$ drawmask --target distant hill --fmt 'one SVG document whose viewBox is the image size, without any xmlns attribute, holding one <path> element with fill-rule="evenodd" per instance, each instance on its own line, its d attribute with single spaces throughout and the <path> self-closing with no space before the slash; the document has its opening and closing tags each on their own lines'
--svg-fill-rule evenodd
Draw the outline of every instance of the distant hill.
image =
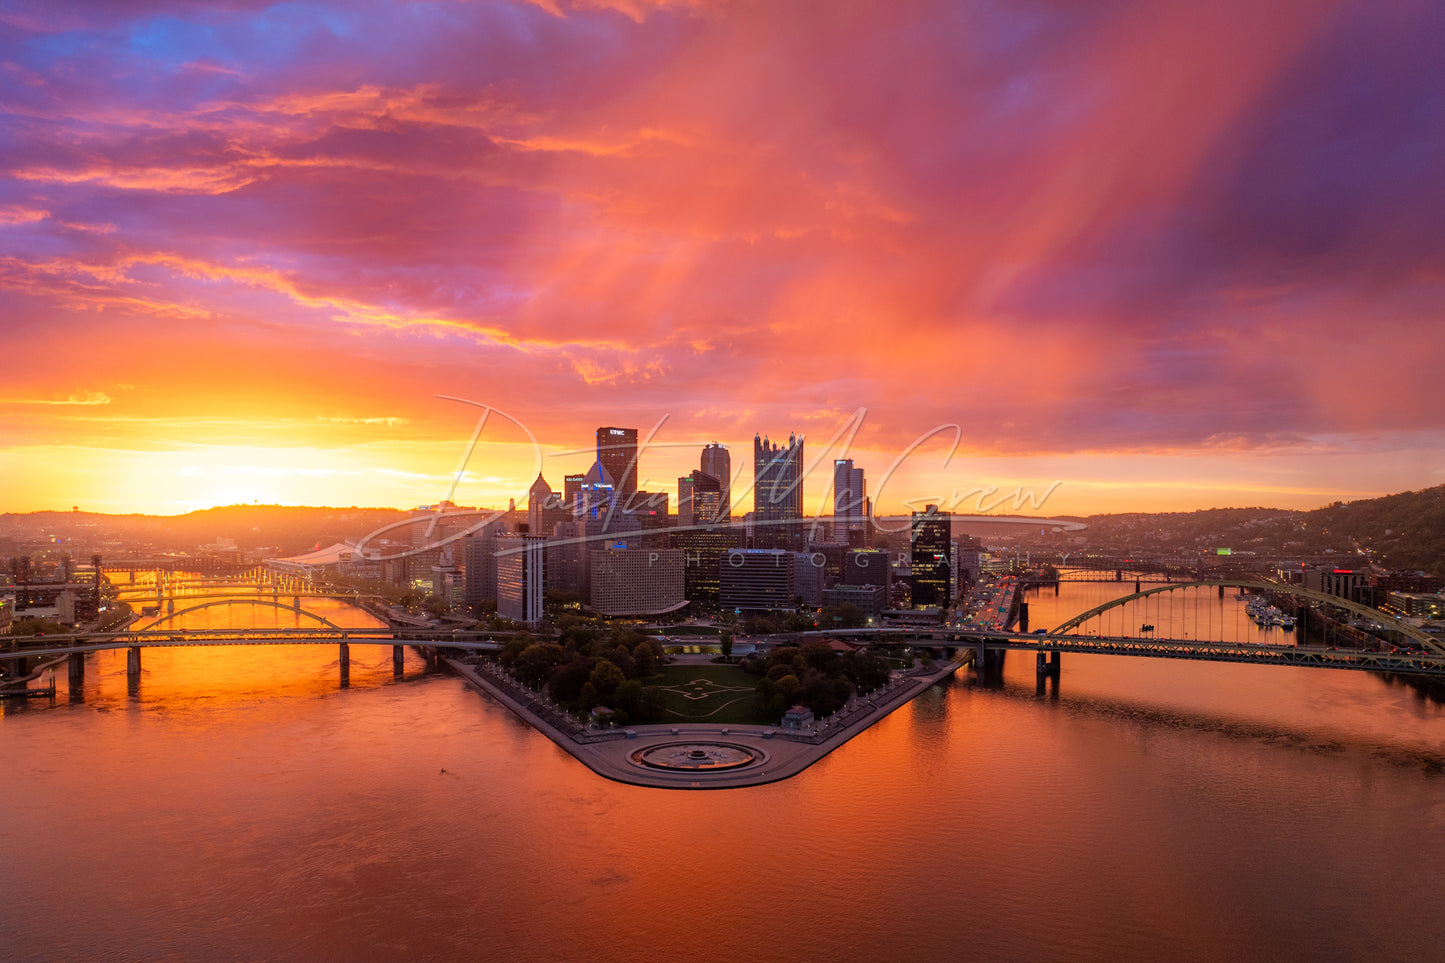
<svg viewBox="0 0 1445 963">
<path fill-rule="evenodd" d="M 1429 489 L 1334 504 L 1308 512 L 1266 508 L 1211 509 L 1185 513 L 1143 513 L 1092 516 L 1086 519 L 1090 548 L 1118 545 L 1143 552 L 1211 551 L 1220 548 L 1261 553 L 1315 555 L 1331 552 L 1347 555 L 1366 551 L 1375 562 L 1392 570 L 1422 570 L 1445 576 L 1445 485 Z"/>
<path fill-rule="evenodd" d="M 274 548 L 284 555 L 296 554 L 368 534 L 381 526 L 407 518 L 408 512 L 382 508 L 297 507 L 273 505 L 236 505 L 201 510 L 177 516 L 109 515 L 84 512 L 42 512 L 0 515 L 0 534 L 22 537 L 40 535 L 90 544 L 104 540 L 151 544 L 161 551 L 194 551 L 197 546 L 214 543 L 219 539 L 232 539 L 242 549 Z"/>
<path fill-rule="evenodd" d="M 1416 492 L 1407 492 L 1371 499 L 1335 504 L 1306 514 L 1310 528 L 1358 544 L 1360 548 L 1372 551 L 1381 563 L 1391 569 L 1422 570 L 1445 576 L 1445 485 Z"/>
<path fill-rule="evenodd" d="M 1206 509 L 1192 512 L 1111 514 L 1067 519 L 1087 523 L 1083 535 L 1091 551 L 1114 549 L 1158 554 L 1207 553 L 1220 548 L 1264 554 L 1304 555 L 1369 553 L 1375 562 L 1390 569 L 1423 570 L 1445 577 L 1445 490 L 1445 486 L 1332 505 L 1306 512 L 1264 507 Z M 164 551 L 189 551 L 222 538 L 232 539 L 243 549 L 271 548 L 286 556 L 362 536 L 408 516 L 408 512 L 385 508 L 292 507 L 275 505 L 233 505 L 173 516 L 109 515 L 81 512 L 42 512 L 0 515 L 0 536 L 24 537 L 42 535 L 88 544 L 103 540 L 149 543 Z M 1019 537 L 1019 543 L 1053 539 L 1062 546 L 1074 532 L 1047 534 L 1047 520 L 1036 527 L 1002 523 L 955 523 L 955 533 Z M 898 535 L 886 541 L 895 550 L 907 550 L 907 518 L 898 517 Z"/>
</svg>

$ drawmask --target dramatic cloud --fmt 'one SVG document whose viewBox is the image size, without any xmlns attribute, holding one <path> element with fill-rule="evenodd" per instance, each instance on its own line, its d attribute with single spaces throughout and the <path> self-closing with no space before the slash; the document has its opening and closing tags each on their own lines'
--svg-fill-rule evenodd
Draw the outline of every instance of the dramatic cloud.
<svg viewBox="0 0 1445 963">
<path fill-rule="evenodd" d="M 104 498 L 87 454 L 218 444 L 251 451 L 294 449 L 298 478 L 445 477 L 476 414 L 437 395 L 474 398 L 514 413 L 547 447 L 582 448 L 598 424 L 663 425 L 670 448 L 645 468 L 662 486 L 695 465 L 695 443 L 800 431 L 824 441 L 860 407 L 868 412 L 855 446 L 876 475 L 916 436 L 957 423 L 971 479 L 1064 480 L 1057 511 L 1105 505 L 1101 487 L 1149 475 L 1148 506 L 1365 493 L 1445 482 L 1428 451 L 1444 436 L 1445 288 L 1445 72 L 1445 16 L 1434 2 L 1249 2 L 764 2 L 760 0 L 366 0 L 355 2 L 18 1 L 0 15 L 0 335 L 11 448 L 0 448 L 3 508 Z M 467 496 L 491 503 L 526 489 L 516 431 L 496 437 L 497 483 Z M 38 449 L 72 452 L 73 487 L 21 485 L 15 468 Z M 956 487 L 959 461 L 915 472 L 917 484 Z M 381 482 L 331 500 L 407 502 Z M 105 420 L 72 417 L 101 403 Z"/>
</svg>

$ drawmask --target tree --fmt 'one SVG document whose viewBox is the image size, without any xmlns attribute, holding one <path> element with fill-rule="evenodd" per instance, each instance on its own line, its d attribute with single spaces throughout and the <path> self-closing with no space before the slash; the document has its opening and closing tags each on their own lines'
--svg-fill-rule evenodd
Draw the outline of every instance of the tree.
<svg viewBox="0 0 1445 963">
<path fill-rule="evenodd" d="M 595 666 L 595 660 L 575 655 L 572 660 L 555 672 L 550 680 L 549 687 L 553 699 L 560 703 L 569 705 L 579 702 L 584 687 L 590 679 L 591 672 Z M 592 706 L 583 705 L 582 708 L 591 708 Z"/>
<path fill-rule="evenodd" d="M 732 632 L 728 631 L 724 631 L 720 637 L 720 642 L 721 652 L 724 658 L 730 659 L 732 655 L 734 643 L 734 637 Z"/>
<path fill-rule="evenodd" d="M 625 681 L 625 677 L 621 669 L 610 661 L 599 661 L 593 669 L 588 682 L 596 691 L 599 700 L 605 704 L 614 694 L 621 683 Z"/>
<path fill-rule="evenodd" d="M 652 644 L 648 641 L 638 642 L 632 653 L 632 658 L 635 665 L 635 678 L 645 678 L 656 674 L 657 668 L 657 658 Z"/>
<path fill-rule="evenodd" d="M 812 613 L 791 612 L 786 615 L 783 624 L 784 631 L 801 632 L 810 630 L 815 627 L 815 617 Z"/>
<path fill-rule="evenodd" d="M 567 663 L 571 658 L 571 653 L 556 644 L 551 643 L 532 644 L 517 657 L 514 670 L 518 679 L 530 687 L 538 689 L 545 685 L 556 668 Z"/>
<path fill-rule="evenodd" d="M 625 645 L 620 644 L 602 653 L 602 657 L 617 666 L 624 678 L 633 678 L 637 676 L 637 667 L 630 651 Z"/>
<path fill-rule="evenodd" d="M 776 691 L 780 697 L 785 709 L 797 703 L 802 691 L 802 683 L 795 675 L 787 674 L 776 680 L 774 684 Z"/>
<path fill-rule="evenodd" d="M 826 628 L 854 628 L 861 627 L 867 624 L 867 616 L 854 604 L 850 602 L 845 602 L 838 606 L 826 606 L 820 610 L 819 621 L 820 626 Z"/>
<path fill-rule="evenodd" d="M 618 721 L 625 723 L 646 721 L 648 717 L 648 707 L 643 685 L 637 679 L 628 679 L 620 683 L 617 687 L 610 704 L 623 718 Z"/>
</svg>

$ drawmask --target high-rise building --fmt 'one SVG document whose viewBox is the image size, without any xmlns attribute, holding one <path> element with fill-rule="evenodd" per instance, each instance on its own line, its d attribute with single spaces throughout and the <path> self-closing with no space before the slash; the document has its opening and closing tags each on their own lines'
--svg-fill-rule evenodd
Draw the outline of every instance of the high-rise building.
<svg viewBox="0 0 1445 963">
<path fill-rule="evenodd" d="M 701 470 L 695 470 L 688 475 L 678 479 L 679 498 L 678 502 L 677 523 L 679 527 L 690 527 L 696 525 L 710 525 L 717 521 L 722 508 L 722 482 Z"/>
<path fill-rule="evenodd" d="M 684 593 L 688 600 L 705 608 L 717 606 L 720 600 L 720 571 L 725 555 L 729 550 L 742 547 L 743 533 L 738 529 L 724 525 L 706 528 L 696 525 L 686 528 L 680 527 L 673 535 L 673 546 L 684 551 Z"/>
<path fill-rule="evenodd" d="M 565 474 L 564 479 L 564 487 L 563 504 L 567 511 L 575 517 L 581 514 L 580 503 L 580 497 L 581 489 L 586 477 L 586 473 L 577 473 L 575 474 Z"/>
<path fill-rule="evenodd" d="M 607 518 L 611 514 L 616 489 L 613 476 L 599 459 L 587 473 L 580 484 L 577 503 L 577 515 L 588 521 L 595 521 Z"/>
<path fill-rule="evenodd" d="M 816 607 L 822 604 L 825 581 L 825 559 L 822 553 L 808 552 L 793 552 L 794 568 L 794 597 L 802 600 L 804 604 Z"/>
<path fill-rule="evenodd" d="M 722 607 L 740 612 L 753 611 L 777 611 L 793 609 L 795 605 L 794 580 L 795 565 L 793 552 L 774 549 L 735 549 L 727 552 L 720 567 L 720 594 Z"/>
<path fill-rule="evenodd" d="M 467 606 L 475 609 L 483 604 L 497 599 L 497 540 L 503 530 L 503 524 L 499 518 L 488 522 L 477 531 L 462 538 L 463 584 L 463 597 Z"/>
<path fill-rule="evenodd" d="M 658 615 L 678 610 L 687 604 L 684 592 L 684 552 L 676 549 L 602 549 L 591 553 L 590 597 L 592 608 L 602 616 L 645 615 Z"/>
<path fill-rule="evenodd" d="M 550 591 L 566 591 L 585 597 L 587 593 L 588 555 L 584 523 L 574 519 L 569 519 L 556 524 L 548 538 L 546 561 L 546 589 Z"/>
<path fill-rule="evenodd" d="M 496 560 L 498 613 L 501 617 L 532 627 L 542 621 L 545 580 L 545 539 L 530 533 L 498 538 Z"/>
<path fill-rule="evenodd" d="M 851 586 L 877 585 L 891 590 L 891 563 L 887 551 L 872 549 L 864 550 L 849 550 L 842 568 L 842 583 Z"/>
<path fill-rule="evenodd" d="M 755 435 L 753 524 L 755 547 L 774 547 L 800 544 L 806 539 L 800 521 L 803 517 L 803 437 L 790 435 L 787 447 L 771 444 L 769 440 Z"/>
<path fill-rule="evenodd" d="M 720 483 L 720 505 L 719 520 L 725 521 L 731 518 L 731 493 L 732 473 L 729 449 L 725 446 L 714 442 L 705 446 L 701 453 L 700 470 Z"/>
<path fill-rule="evenodd" d="M 648 548 L 669 548 L 669 531 L 673 524 L 673 518 L 670 514 L 668 505 L 669 497 L 667 492 L 650 492 L 640 490 L 626 497 L 626 505 L 622 507 L 625 514 L 636 521 L 642 531 L 651 535 L 644 537 L 641 546 Z"/>
<path fill-rule="evenodd" d="M 953 579 L 951 526 L 950 512 L 939 511 L 935 505 L 928 505 L 923 512 L 913 512 L 911 522 L 911 573 L 912 601 L 915 607 L 928 606 L 946 606 L 950 604 Z"/>
<path fill-rule="evenodd" d="M 570 517 L 569 512 L 540 473 L 529 490 L 528 507 L 528 526 L 531 534 L 545 536 L 550 535 L 556 524 Z"/>
<path fill-rule="evenodd" d="M 638 491 L 638 469 L 637 430 L 632 428 L 602 427 L 597 429 L 597 461 L 606 468 L 619 494 L 626 495 Z"/>
<path fill-rule="evenodd" d="M 852 459 L 837 459 L 834 463 L 834 511 L 833 534 L 834 540 L 846 544 L 852 544 L 866 537 L 869 513 L 869 503 L 863 469 L 855 467 Z M 865 533 L 860 536 L 853 533 Z"/>
</svg>

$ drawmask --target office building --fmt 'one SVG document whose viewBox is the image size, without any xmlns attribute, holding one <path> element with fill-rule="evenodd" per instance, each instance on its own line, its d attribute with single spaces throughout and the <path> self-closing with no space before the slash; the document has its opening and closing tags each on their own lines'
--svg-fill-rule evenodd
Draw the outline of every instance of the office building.
<svg viewBox="0 0 1445 963">
<path fill-rule="evenodd" d="M 720 505 L 718 519 L 724 521 L 731 519 L 731 495 L 732 473 L 729 449 L 725 446 L 714 442 L 705 446 L 701 454 L 700 465 L 701 472 L 713 479 L 717 480 L 720 486 L 719 499 Z"/>
<path fill-rule="evenodd" d="M 803 437 L 791 435 L 787 447 L 770 443 L 768 439 L 755 436 L 754 469 L 753 546 L 760 548 L 772 548 L 805 544 L 806 537 L 802 527 L 803 509 Z"/>
<path fill-rule="evenodd" d="M 474 611 L 488 603 L 495 602 L 497 598 L 497 573 L 496 560 L 497 540 L 505 529 L 500 519 L 494 519 L 481 526 L 477 531 L 462 538 L 463 586 L 463 598 L 466 605 Z"/>
<path fill-rule="evenodd" d="M 534 628 L 542 621 L 545 580 L 545 539 L 531 534 L 520 534 L 498 538 L 496 559 L 498 616 Z"/>
<path fill-rule="evenodd" d="M 638 481 L 638 469 L 637 430 L 632 428 L 602 427 L 597 430 L 597 461 L 605 467 L 619 494 L 627 495 L 637 491 Z"/>
<path fill-rule="evenodd" d="M 794 585 L 793 590 L 795 600 L 801 599 L 802 604 L 817 607 L 823 605 L 824 576 L 826 559 L 821 553 L 805 552 L 794 552 L 793 556 L 794 564 Z"/>
<path fill-rule="evenodd" d="M 694 526 L 690 528 L 680 528 L 672 535 L 672 545 L 684 553 L 684 594 L 689 601 L 703 608 L 713 608 L 720 604 L 720 571 L 724 557 L 729 550 L 743 547 L 743 532 L 728 526 L 705 528 Z"/>
<path fill-rule="evenodd" d="M 605 616 L 653 616 L 673 612 L 686 606 L 687 602 L 684 591 L 684 552 L 676 549 L 599 549 L 590 554 L 590 606 L 599 614 Z"/>
<path fill-rule="evenodd" d="M 877 621 L 888 608 L 888 591 L 883 585 L 847 585 L 841 583 L 823 591 L 823 605 L 827 607 L 840 607 L 846 604 L 855 606 L 866 618 Z"/>
<path fill-rule="evenodd" d="M 875 549 L 855 549 L 848 551 L 843 565 L 841 583 L 850 586 L 880 586 L 887 590 L 891 590 L 892 578 L 891 559 L 886 551 Z"/>
<path fill-rule="evenodd" d="M 571 517 L 568 509 L 564 506 L 562 501 L 553 491 L 540 472 L 538 477 L 529 490 L 527 516 L 529 532 L 534 535 L 549 536 L 556 524 Z"/>
<path fill-rule="evenodd" d="M 834 501 L 833 539 L 846 545 L 866 543 L 870 509 L 863 469 L 855 467 L 852 459 L 837 459 L 834 463 L 834 479 L 833 483 Z"/>
<path fill-rule="evenodd" d="M 928 505 L 923 512 L 912 512 L 911 529 L 911 574 L 912 602 L 915 607 L 932 606 L 946 607 L 951 603 L 953 579 L 951 524 L 951 513 L 939 511 L 934 505 Z"/>
<path fill-rule="evenodd" d="M 1348 568 L 1337 566 L 1314 566 L 1307 570 L 1304 581 L 1304 588 L 1357 602 L 1368 602 L 1370 598 L 1370 590 L 1368 582 L 1368 572 L 1363 569 Z"/>
<path fill-rule="evenodd" d="M 586 478 L 586 473 L 565 474 L 564 479 L 563 507 L 574 517 L 580 515 L 581 511 L 580 504 L 580 498 L 582 486 Z"/>
<path fill-rule="evenodd" d="M 688 476 L 678 478 L 679 497 L 678 502 L 677 523 L 679 527 L 690 527 L 694 525 L 710 525 L 716 522 L 722 512 L 722 482 L 703 471 L 694 469 Z"/>
<path fill-rule="evenodd" d="M 546 555 L 545 588 L 549 591 L 561 591 L 575 594 L 584 599 L 588 593 L 588 577 L 590 572 L 584 522 L 572 518 L 556 524 L 547 540 Z"/>
<path fill-rule="evenodd" d="M 614 477 L 599 459 L 588 471 L 580 484 L 576 505 L 577 517 L 589 522 L 605 519 L 611 514 L 614 502 L 615 488 Z"/>
<path fill-rule="evenodd" d="M 737 612 L 789 610 L 795 608 L 794 577 L 794 553 L 778 549 L 732 549 L 724 555 L 720 569 L 720 602 L 723 609 L 732 609 Z"/>
</svg>

